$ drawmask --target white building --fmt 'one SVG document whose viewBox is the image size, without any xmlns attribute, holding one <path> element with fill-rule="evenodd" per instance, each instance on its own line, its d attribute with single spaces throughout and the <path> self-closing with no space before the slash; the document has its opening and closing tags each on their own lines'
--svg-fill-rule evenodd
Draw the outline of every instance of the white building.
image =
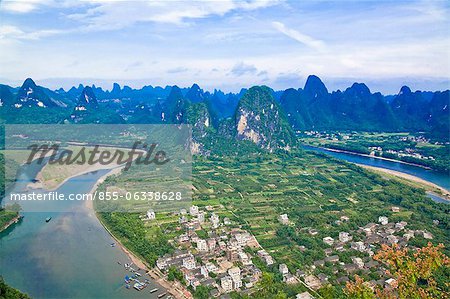
<svg viewBox="0 0 450 299">
<path fill-rule="evenodd" d="M 263 249 L 257 252 L 258 256 L 264 260 L 266 264 L 266 265 L 270 266 L 270 265 L 274 264 L 273 258 Z"/>
<path fill-rule="evenodd" d="M 209 272 L 206 266 L 201 266 L 200 270 L 201 274 L 205 276 L 206 277 L 210 276 L 209 275 Z"/>
<path fill-rule="evenodd" d="M 197 216 L 199 212 L 198 207 L 199 206 L 194 205 L 192 207 L 191 205 L 189 212 L 191 216 Z"/>
<path fill-rule="evenodd" d="M 233 279 L 233 288 L 236 289 L 241 288 L 243 284 L 241 279 L 240 278 L 238 279 Z"/>
<path fill-rule="evenodd" d="M 340 219 L 341 221 L 345 221 L 345 222 L 349 221 L 350 218 L 349 217 L 344 215 L 345 216 L 341 216 Z"/>
<path fill-rule="evenodd" d="M 229 269 L 228 270 L 228 274 L 231 278 L 233 282 L 233 288 L 236 289 L 242 287 L 242 282 L 240 274 L 241 274 L 241 271 L 239 267 L 234 267 Z"/>
<path fill-rule="evenodd" d="M 207 240 L 207 245 L 210 251 L 214 251 L 216 247 L 217 241 L 216 243 L 216 239 L 212 238 L 211 238 Z"/>
<path fill-rule="evenodd" d="M 231 292 L 233 289 L 233 282 L 231 277 L 230 276 L 226 276 L 221 278 L 221 287 L 224 291 L 225 292 Z"/>
<path fill-rule="evenodd" d="M 229 269 L 228 270 L 228 274 L 230 277 L 235 279 L 240 278 L 241 271 L 239 267 L 233 267 Z"/>
<path fill-rule="evenodd" d="M 400 208 L 396 206 L 392 206 L 391 208 L 392 212 L 396 213 L 400 212 Z"/>
<path fill-rule="evenodd" d="M 240 260 L 244 266 L 251 265 L 252 263 L 251 259 L 248 256 L 245 252 L 241 251 L 238 253 L 239 257 Z"/>
<path fill-rule="evenodd" d="M 199 211 L 197 217 L 197 221 L 198 219 L 199 223 L 204 223 L 205 221 L 205 213 L 203 211 Z"/>
<path fill-rule="evenodd" d="M 378 221 L 381 225 L 385 225 L 388 224 L 388 217 L 384 216 L 379 216 Z"/>
<path fill-rule="evenodd" d="M 189 241 L 189 237 L 188 234 L 184 233 L 186 234 L 182 234 L 178 237 L 178 241 L 181 242 L 185 242 Z"/>
<path fill-rule="evenodd" d="M 155 213 L 153 209 L 150 209 L 148 210 L 146 216 L 147 214 L 147 219 L 152 220 L 154 220 L 156 217 Z"/>
<path fill-rule="evenodd" d="M 211 220 L 212 226 L 213 228 L 217 228 L 219 226 L 220 220 L 218 215 L 214 213 L 213 212 L 210 218 L 210 222 Z"/>
<path fill-rule="evenodd" d="M 423 238 L 428 239 L 433 239 L 433 235 L 431 233 L 427 232 L 424 231 L 423 234 Z"/>
<path fill-rule="evenodd" d="M 244 247 L 246 246 L 250 238 L 250 234 L 248 233 L 239 233 L 235 235 L 235 238 L 239 246 Z"/>
<path fill-rule="evenodd" d="M 325 237 L 324 239 L 323 237 L 323 242 L 330 246 L 333 245 L 334 241 L 334 239 L 330 237 Z"/>
<path fill-rule="evenodd" d="M 206 266 L 205 264 L 207 270 L 209 271 L 207 272 L 214 272 L 214 273 L 218 271 L 218 270 L 217 266 L 210 262 L 208 262 L 207 264 L 206 262 Z"/>
<path fill-rule="evenodd" d="M 359 269 L 362 269 L 364 267 L 364 263 L 362 259 L 358 257 L 352 257 L 351 259 L 354 264 L 356 264 Z"/>
<path fill-rule="evenodd" d="M 339 235 L 339 241 L 344 243 L 349 241 L 352 240 L 352 236 L 347 232 L 340 232 Z"/>
<path fill-rule="evenodd" d="M 193 257 L 192 255 L 188 257 L 183 259 L 182 263 L 184 268 L 191 270 L 196 268 L 196 264 L 194 256 Z"/>
<path fill-rule="evenodd" d="M 279 222 L 285 225 L 288 225 L 289 223 L 288 215 L 286 214 L 281 214 L 278 218 Z"/>
<path fill-rule="evenodd" d="M 302 292 L 304 293 L 300 293 L 296 295 L 296 299 L 314 299 L 313 295 L 312 297 L 308 292 Z"/>
<path fill-rule="evenodd" d="M 206 240 L 202 239 L 199 239 L 197 242 L 197 250 L 203 252 L 207 252 L 208 250 L 208 248 Z"/>
<path fill-rule="evenodd" d="M 286 264 L 280 264 L 279 267 L 279 271 L 283 276 L 288 274 L 289 272 L 288 268 Z"/>
<path fill-rule="evenodd" d="M 354 242 L 351 244 L 351 248 L 355 250 L 357 250 L 361 252 L 364 252 L 366 249 L 366 247 L 363 242 L 359 241 L 358 242 Z"/>
<path fill-rule="evenodd" d="M 407 226 L 407 222 L 405 221 L 399 221 L 401 222 L 397 222 L 395 225 L 395 228 L 401 230 L 402 230 Z"/>
</svg>

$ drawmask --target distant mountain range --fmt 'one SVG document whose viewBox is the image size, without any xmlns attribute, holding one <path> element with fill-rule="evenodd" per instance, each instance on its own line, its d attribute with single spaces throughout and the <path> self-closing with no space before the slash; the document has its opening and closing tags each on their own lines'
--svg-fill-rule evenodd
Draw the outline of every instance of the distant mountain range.
<svg viewBox="0 0 450 299">
<path fill-rule="evenodd" d="M 139 89 L 135 89 L 115 83 L 110 91 L 94 86 L 83 86 L 73 87 L 67 91 L 60 89 L 54 91 L 38 85 L 28 77 L 20 88 L 0 84 L 0 103 L 5 121 L 11 123 L 188 123 L 193 124 L 195 136 L 198 140 L 212 134 L 231 137 L 237 140 L 247 140 L 267 149 L 284 148 L 295 142 L 294 131 L 301 130 L 345 130 L 368 131 L 420 131 L 433 137 L 448 139 L 450 134 L 450 91 L 423 92 L 419 91 L 412 92 L 409 87 L 403 86 L 396 96 L 384 96 L 380 93 L 372 93 L 364 83 L 356 83 L 343 91 L 329 92 L 323 82 L 316 76 L 310 75 L 307 80 L 304 88 L 292 88 L 282 91 L 276 91 L 264 86 L 243 89 L 238 93 L 225 93 L 219 90 L 213 92 L 203 91 L 196 83 L 189 88 L 180 88 L 176 86 L 154 87 L 149 85 Z M 202 146 L 200 142 L 197 149 L 201 151 Z"/>
</svg>

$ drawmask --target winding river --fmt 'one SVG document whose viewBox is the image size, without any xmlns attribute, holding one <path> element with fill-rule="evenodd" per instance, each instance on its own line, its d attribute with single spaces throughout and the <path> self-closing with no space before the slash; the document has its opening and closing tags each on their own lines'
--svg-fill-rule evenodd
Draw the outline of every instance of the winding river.
<svg viewBox="0 0 450 299">
<path fill-rule="evenodd" d="M 64 212 L 27 212 L 26 204 L 22 213 L 24 217 L 22 221 L 0 234 L 0 273 L 8 284 L 28 294 L 34 298 L 155 298 L 164 291 L 150 279 L 150 285 L 142 291 L 137 291 L 132 288 L 126 289 L 124 281 L 125 275 L 133 275 L 122 266 L 130 261 L 126 254 L 119 247 L 111 245 L 115 242 L 100 223 L 92 209 L 88 207 L 85 203 L 72 201 L 63 204 L 71 205 L 65 207 Z M 57 191 L 61 193 L 88 193 L 99 179 L 106 174 L 109 170 L 102 170 L 69 179 Z M 27 175 L 23 176 L 16 188 L 22 188 L 31 181 L 25 178 L 36 176 L 38 169 L 32 168 Z M 141 281 L 149 277 L 141 270 L 142 277 Z M 158 288 L 159 292 L 149 293 L 152 288 Z M 53 217 L 48 223 L 44 220 L 48 217 Z"/>
</svg>

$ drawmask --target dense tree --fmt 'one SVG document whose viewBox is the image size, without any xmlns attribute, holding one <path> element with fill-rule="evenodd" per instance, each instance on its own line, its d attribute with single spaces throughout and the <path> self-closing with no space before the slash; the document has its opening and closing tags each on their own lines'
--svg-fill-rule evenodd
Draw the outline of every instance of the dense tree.
<svg viewBox="0 0 450 299">
<path fill-rule="evenodd" d="M 4 278 L 0 276 L 0 299 L 28 299 L 30 298 L 28 295 L 24 294 L 17 290 L 7 285 L 3 279 Z"/>
</svg>

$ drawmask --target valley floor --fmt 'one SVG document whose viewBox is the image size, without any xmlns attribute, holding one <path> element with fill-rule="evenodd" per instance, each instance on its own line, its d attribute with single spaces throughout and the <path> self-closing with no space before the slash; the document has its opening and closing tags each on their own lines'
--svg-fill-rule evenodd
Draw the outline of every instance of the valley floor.
<svg viewBox="0 0 450 299">
<path fill-rule="evenodd" d="M 256 238 L 257 242 L 274 260 L 274 264 L 264 263 L 264 256 L 246 246 L 242 248 L 251 258 L 253 264 L 264 273 L 273 274 L 279 290 L 291 296 L 305 289 L 301 286 L 286 284 L 291 278 L 279 272 L 280 265 L 285 265 L 289 274 L 295 276 L 292 281 L 300 279 L 305 285 L 320 292 L 322 287 L 331 285 L 339 298 L 344 284 L 356 274 L 376 284 L 383 283 L 385 279 L 382 268 L 371 260 L 370 253 L 378 249 L 380 243 L 395 242 L 412 247 L 425 245 L 428 241 L 435 243 L 450 243 L 450 235 L 446 229 L 446 219 L 445 205 L 434 203 L 418 185 L 407 185 L 384 175 L 378 175 L 350 163 L 328 159 L 321 155 L 301 151 L 296 153 L 262 154 L 234 157 L 195 157 L 193 167 L 193 203 L 204 213 L 207 224 L 216 216 L 220 219 L 219 226 L 202 225 L 196 226 L 196 217 L 184 216 L 182 211 L 171 213 L 156 213 L 156 220 L 143 221 L 143 215 L 106 213 L 100 215 L 105 225 L 122 241 L 124 246 L 141 257 L 151 266 L 156 265 L 158 258 L 176 249 L 189 251 L 197 257 L 199 240 L 207 241 L 234 229 L 246 231 Z M 217 278 L 200 280 L 200 286 L 205 283 L 222 293 L 221 276 Z M 196 259 L 199 266 L 207 266 L 208 260 L 214 259 L 212 250 Z M 123 173 L 114 180 L 118 187 L 127 189 L 120 181 L 131 183 L 126 176 L 131 174 Z M 379 240 L 369 238 L 364 232 L 365 227 L 383 238 Z M 253 292 L 262 286 L 257 282 L 243 292 Z M 384 217 L 389 221 L 388 225 L 377 223 Z M 239 261 L 231 263 L 245 271 Z M 109 183 L 107 179 L 99 188 L 107 188 Z M 281 221 L 281 216 L 286 214 L 287 222 Z M 192 286 L 197 282 L 182 280 Z M 195 227 L 194 231 L 185 230 L 192 225 Z"/>
</svg>

